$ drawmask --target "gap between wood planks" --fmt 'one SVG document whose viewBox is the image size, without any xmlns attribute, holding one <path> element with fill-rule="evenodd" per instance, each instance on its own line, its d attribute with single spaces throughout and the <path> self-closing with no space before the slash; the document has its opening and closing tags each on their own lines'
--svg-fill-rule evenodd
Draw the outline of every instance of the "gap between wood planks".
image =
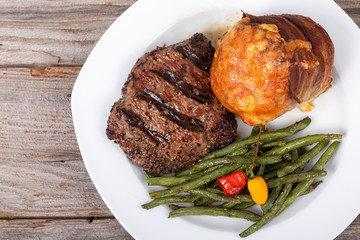
<svg viewBox="0 0 360 240">
<path fill-rule="evenodd" d="M 55 67 L 70 68 L 83 67 L 83 64 L 76 64 L 72 65 L 70 64 L 2 64 L 1 66 L 0 64 L 0 69 L 13 68 L 26 68 L 30 69 L 37 68 L 50 68 Z"/>
<path fill-rule="evenodd" d="M 68 216 L 51 216 L 47 217 L 33 216 L 14 216 L 12 217 L 0 217 L 0 221 L 3 220 L 9 221 L 22 220 L 88 220 L 89 223 L 91 223 L 95 220 L 112 220 L 116 218 L 113 216 Z"/>
<path fill-rule="evenodd" d="M 343 10 L 348 14 L 355 14 L 360 15 L 360 8 L 344 8 Z"/>
</svg>

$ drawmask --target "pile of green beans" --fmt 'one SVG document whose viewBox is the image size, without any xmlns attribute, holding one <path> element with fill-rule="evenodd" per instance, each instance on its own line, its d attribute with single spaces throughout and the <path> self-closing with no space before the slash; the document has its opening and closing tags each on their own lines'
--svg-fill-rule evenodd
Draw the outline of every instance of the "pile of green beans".
<svg viewBox="0 0 360 240">
<path fill-rule="evenodd" d="M 148 193 L 153 200 L 141 206 L 145 209 L 150 209 L 166 203 L 170 208 L 169 218 L 190 215 L 224 216 L 243 219 L 254 222 L 251 226 L 240 233 L 240 237 L 245 237 L 252 234 L 291 205 L 298 197 L 312 192 L 322 181 L 315 180 L 326 176 L 325 165 L 332 156 L 340 143 L 337 139 L 342 139 L 342 134 L 315 134 L 286 140 L 290 137 L 304 129 L 310 124 L 311 119 L 307 117 L 300 121 L 279 130 L 273 131 L 258 127 L 254 127 L 250 136 L 235 142 L 219 150 L 210 153 L 194 165 L 179 172 L 172 176 L 147 176 L 147 185 L 157 185 L 165 187 L 165 189 Z M 269 190 L 269 196 L 265 204 L 261 206 L 262 214 L 258 215 L 249 208 L 255 204 L 246 188 L 239 194 L 233 197 L 227 197 L 215 180 L 238 170 L 248 173 L 252 171 L 265 179 Z M 260 138 L 260 142 L 258 155 L 253 165 L 256 145 Z M 309 166 L 312 159 L 321 154 L 313 166 Z M 262 131 L 259 138 L 258 131 Z"/>
</svg>

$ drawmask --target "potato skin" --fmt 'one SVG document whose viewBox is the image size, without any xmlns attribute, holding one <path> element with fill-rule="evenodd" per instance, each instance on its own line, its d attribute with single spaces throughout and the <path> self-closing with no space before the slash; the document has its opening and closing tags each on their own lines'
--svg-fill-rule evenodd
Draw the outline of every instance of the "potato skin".
<svg viewBox="0 0 360 240">
<path fill-rule="evenodd" d="M 215 94 L 222 104 L 232 112 L 240 116 L 245 123 L 251 126 L 258 125 L 264 125 L 269 121 L 281 115 L 290 109 L 294 103 L 289 92 L 289 70 L 291 54 L 287 52 L 287 47 L 286 43 L 279 33 L 277 26 L 272 24 L 255 24 L 251 23 L 249 18 L 244 18 L 234 25 L 218 42 L 218 46 L 215 53 L 210 73 L 211 86 Z"/>
</svg>

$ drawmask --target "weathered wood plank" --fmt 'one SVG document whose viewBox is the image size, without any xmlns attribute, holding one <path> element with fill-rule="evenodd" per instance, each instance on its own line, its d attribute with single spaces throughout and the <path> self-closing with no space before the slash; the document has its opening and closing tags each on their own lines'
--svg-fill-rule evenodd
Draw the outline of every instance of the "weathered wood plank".
<svg viewBox="0 0 360 240">
<path fill-rule="evenodd" d="M 134 240 L 118 223 L 115 219 L 95 219 L 91 222 L 87 219 L 26 219 L 4 220 L 0 220 L 0 229 L 1 239 L 16 239 L 29 240 L 40 239 L 44 240 L 51 239 L 63 240 L 78 239 L 93 239 L 120 240 Z"/>
<path fill-rule="evenodd" d="M 4 68 L 0 69 L 0 110 L 1 128 L 0 130 L 1 158 L 5 160 L 18 160 L 23 159 L 27 161 L 29 157 L 37 160 L 34 161 L 81 159 L 72 123 L 70 101 L 72 88 L 81 67 L 53 67 L 44 69 L 32 68 L 13 68 L 8 69 Z"/>
<path fill-rule="evenodd" d="M 335 1 L 341 8 L 346 9 L 355 8 L 359 8 L 360 6 L 360 2 L 357 0 L 335 0 Z"/>
<path fill-rule="evenodd" d="M 135 0 L 117 1 L 113 2 L 101 1 L 79 1 L 75 0 L 67 1 L 58 0 L 52 1 L 2 1 L 0 8 L 0 65 L 26 65 L 30 64 L 43 65 L 63 64 L 70 65 L 82 65 L 97 41 L 107 29 Z"/>
<path fill-rule="evenodd" d="M 14 162 L 1 160 L 0 167 L 0 173 L 1 177 L 0 184 L 0 207 L 0 217 L 6 217 L 15 218 L 27 216 L 28 217 L 50 217 L 54 216 L 65 217 L 77 216 L 81 217 L 98 216 L 111 216 L 111 214 L 99 196 L 88 176 L 82 161 L 68 161 L 64 163 L 59 162 L 45 163 L 30 159 L 31 160 Z"/>
<path fill-rule="evenodd" d="M 72 123 L 70 101 L 72 88 L 80 67 L 53 67 L 44 69 L 36 68 L 0 68 L 0 75 L 0 196 L 0 217 L 39 216 L 106 216 L 111 215 L 95 189 L 87 173 L 79 151 Z"/>
<path fill-rule="evenodd" d="M 131 240 L 133 239 L 119 224 L 114 218 L 96 219 L 24 219 L 4 220 L 0 220 L 0 231 L 2 238 L 9 239 L 21 239 L 25 240 L 29 239 L 55 239 L 55 235 L 58 240 L 67 239 L 112 239 Z M 336 240 L 355 240 L 360 238 L 360 217 L 358 217 L 341 235 L 336 238 Z"/>
<path fill-rule="evenodd" d="M 97 41 L 114 20 L 136 0 L 121 0 L 112 2 L 101 0 L 53 0 L 49 1 L 29 0 L 2 0 L 0 6 L 0 129 L 0 235 L 2 239 L 126 239 L 133 239 L 115 220 L 100 198 L 89 178 L 81 159 L 72 125 L 70 103 L 72 87 L 80 68 L 67 66 L 81 66 Z M 335 0 L 354 20 L 360 27 L 360 0 Z M 336 240 L 360 239 L 360 216 L 339 236 Z M 18 68 L 26 65 L 37 66 L 64 66 L 47 68 Z M 89 217 L 101 217 L 98 219 L 89 224 Z M 11 66 L 17 68 L 5 68 Z"/>
<path fill-rule="evenodd" d="M 106 30 L 135 0 L 110 2 L 102 1 L 63 1 L 59 0 L 55 1 L 36 1 L 35 0 L 22 2 L 16 5 L 16 1 L 6 1 L 0 7 L 0 65 L 43 65 L 47 66 L 56 64 L 77 65 L 82 65 L 98 40 Z M 344 8 L 360 27 L 360 9 L 359 2 L 354 0 L 350 1 L 337 0 L 340 6 Z"/>
<path fill-rule="evenodd" d="M 360 216 L 359 216 L 351 223 L 352 224 L 348 226 L 335 240 L 359 240 L 360 238 Z"/>
<path fill-rule="evenodd" d="M 359 28 L 360 26 L 360 1 L 356 0 L 335 0 L 335 1 L 352 19 L 358 26 Z M 336 23 L 336 19 L 334 19 L 334 23 Z"/>
</svg>

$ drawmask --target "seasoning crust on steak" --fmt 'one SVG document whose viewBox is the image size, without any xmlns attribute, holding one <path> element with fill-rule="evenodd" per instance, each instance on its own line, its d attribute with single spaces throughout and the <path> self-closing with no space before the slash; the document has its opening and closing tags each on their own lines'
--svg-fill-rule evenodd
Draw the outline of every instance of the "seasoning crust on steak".
<svg viewBox="0 0 360 240">
<path fill-rule="evenodd" d="M 140 58 L 132 69 L 122 91 L 122 97 L 112 107 L 108 122 L 108 126 L 106 131 L 108 138 L 119 144 L 130 160 L 150 173 L 173 173 L 193 164 L 211 151 L 226 146 L 236 138 L 237 124 L 234 114 L 225 109 L 212 92 L 210 85 L 209 74 L 214 52 L 215 51 L 210 42 L 203 34 L 197 33 L 185 41 L 166 47 L 159 47 Z"/>
</svg>

